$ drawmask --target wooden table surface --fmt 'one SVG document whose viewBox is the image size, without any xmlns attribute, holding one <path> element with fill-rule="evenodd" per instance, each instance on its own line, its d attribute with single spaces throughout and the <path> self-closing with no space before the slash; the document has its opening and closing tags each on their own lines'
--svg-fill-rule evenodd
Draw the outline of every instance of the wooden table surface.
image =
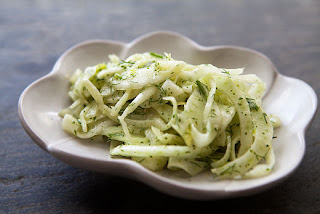
<svg viewBox="0 0 320 214">
<path fill-rule="evenodd" d="M 0 213 L 108 213 L 147 212 L 180 213 L 192 210 L 199 212 L 216 212 L 218 208 L 227 211 L 244 211 L 248 213 L 320 213 L 320 119 L 317 115 L 306 135 L 306 152 L 302 163 L 292 176 L 279 185 L 262 193 L 246 197 L 214 201 L 193 201 L 177 198 L 163 194 L 139 182 L 110 175 L 103 175 L 71 167 L 57 160 L 39 148 L 24 131 L 19 120 L 17 110 L 18 98 L 25 87 L 50 71 L 58 57 L 69 47 L 79 42 L 90 39 L 108 39 L 128 42 L 145 33 L 160 30 L 168 30 L 183 34 L 202 45 L 236 45 L 255 49 L 262 52 L 271 58 L 281 73 L 304 80 L 314 89 L 319 97 L 320 83 L 320 1 L 314 0 L 295 1 L 285 0 L 252 1 L 248 0 L 204 1 L 179 0 L 146 1 L 141 0 L 127 1 L 104 0 L 80 1 L 47 0 L 37 1 L 13 1 L 0 0 L 0 6 L 0 145 Z"/>
</svg>

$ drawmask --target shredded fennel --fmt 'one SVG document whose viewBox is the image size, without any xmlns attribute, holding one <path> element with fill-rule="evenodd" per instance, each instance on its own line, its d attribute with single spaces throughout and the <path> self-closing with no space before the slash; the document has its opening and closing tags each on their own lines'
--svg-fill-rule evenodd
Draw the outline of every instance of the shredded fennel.
<svg viewBox="0 0 320 214">
<path fill-rule="evenodd" d="M 174 60 L 169 53 L 163 55 L 151 53 L 135 54 L 122 61 L 115 55 L 109 55 L 110 61 L 86 68 L 83 72 L 79 69 L 70 77 L 71 87 L 68 94 L 74 102 L 58 114 L 63 117 L 62 126 L 65 131 L 80 138 L 91 138 L 95 136 L 105 136 L 111 144 L 110 153 L 112 157 L 120 156 L 129 158 L 154 171 L 166 168 L 172 170 L 183 170 L 191 175 L 195 175 L 209 168 L 216 178 L 240 178 L 264 176 L 271 172 L 275 162 L 274 154 L 272 145 L 273 129 L 281 124 L 277 117 L 266 114 L 261 107 L 261 98 L 265 89 L 265 84 L 254 74 L 243 75 L 243 68 L 234 69 L 218 68 L 210 64 L 192 65 L 182 61 Z"/>
</svg>

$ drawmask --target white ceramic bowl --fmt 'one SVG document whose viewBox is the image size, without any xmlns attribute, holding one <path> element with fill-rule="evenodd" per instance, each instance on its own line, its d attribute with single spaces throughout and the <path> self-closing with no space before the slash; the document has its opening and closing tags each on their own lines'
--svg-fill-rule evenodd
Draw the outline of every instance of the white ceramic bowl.
<svg viewBox="0 0 320 214">
<path fill-rule="evenodd" d="M 267 57 L 256 51 L 245 48 L 230 46 L 222 46 L 204 47 L 199 45 L 187 38 L 172 32 L 155 32 L 143 36 L 127 44 L 119 42 L 104 40 L 87 41 L 76 45 L 67 51 L 59 58 L 51 72 L 33 83 L 24 90 L 19 101 L 19 113 L 22 125 L 34 141 L 43 149 L 58 159 L 73 166 L 90 170 L 134 178 L 163 192 L 180 197 L 192 199 L 214 199 L 241 196 L 257 193 L 270 187 L 282 181 L 294 171 L 302 160 L 305 150 L 305 133 L 315 114 L 317 107 L 317 99 L 315 93 L 310 86 L 300 80 L 281 75 Z M 135 162 L 127 159 L 111 159 L 108 150 L 108 145 L 101 142 L 93 142 L 89 140 L 82 140 L 71 136 L 62 130 L 61 119 L 56 113 L 70 104 L 67 94 L 69 87 L 68 75 L 78 68 L 83 69 L 88 66 L 107 61 L 108 54 L 118 54 L 122 59 L 134 53 L 147 52 L 147 51 L 172 53 L 173 58 L 194 64 L 207 63 L 213 64 L 218 67 L 232 68 L 245 67 L 245 73 L 256 73 L 267 85 L 267 90 L 263 100 L 263 107 L 267 113 L 279 116 L 283 125 L 275 131 L 274 147 L 276 159 L 276 163 L 274 169 L 270 175 L 260 178 L 241 180 L 226 180 L 214 181 L 209 171 L 193 177 L 165 170 L 158 172 L 151 172 Z"/>
</svg>

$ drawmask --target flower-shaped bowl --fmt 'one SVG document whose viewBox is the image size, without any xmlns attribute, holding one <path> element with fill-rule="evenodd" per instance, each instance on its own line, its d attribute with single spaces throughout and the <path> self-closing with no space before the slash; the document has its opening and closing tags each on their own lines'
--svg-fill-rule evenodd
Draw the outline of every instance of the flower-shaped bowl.
<svg viewBox="0 0 320 214">
<path fill-rule="evenodd" d="M 294 172 L 303 158 L 305 150 L 305 133 L 315 114 L 317 107 L 317 99 L 315 93 L 310 86 L 300 80 L 282 75 L 277 70 L 271 61 L 264 55 L 256 51 L 245 48 L 232 46 L 220 46 L 204 47 L 181 35 L 170 32 L 154 32 L 140 37 L 129 43 L 105 40 L 98 40 L 86 41 L 76 45 L 65 52 L 57 61 L 50 73 L 34 82 L 24 90 L 19 101 L 19 115 L 23 126 L 32 139 L 43 149 L 56 158 L 72 166 L 94 171 L 133 178 L 153 187 L 158 190 L 178 197 L 201 200 L 215 199 L 248 195 L 262 191 L 282 181 Z M 108 144 L 101 142 L 93 142 L 89 140 L 83 140 L 73 137 L 62 130 L 61 119 L 57 113 L 71 103 L 67 95 L 70 85 L 67 77 L 78 68 L 82 69 L 106 61 L 109 54 L 117 54 L 123 59 L 132 54 L 146 52 L 162 52 L 172 53 L 173 58 L 193 64 L 212 64 L 218 67 L 229 68 L 245 67 L 245 73 L 254 73 L 263 80 L 267 86 L 266 92 L 263 98 L 263 108 L 269 114 L 277 115 L 281 120 L 281 127 L 275 130 L 274 148 L 276 159 L 276 163 L 272 173 L 267 176 L 253 179 L 233 180 L 214 180 L 209 171 L 192 177 L 166 170 L 155 172 L 150 171 L 137 163 L 127 159 L 112 159 L 109 153 Z"/>
</svg>

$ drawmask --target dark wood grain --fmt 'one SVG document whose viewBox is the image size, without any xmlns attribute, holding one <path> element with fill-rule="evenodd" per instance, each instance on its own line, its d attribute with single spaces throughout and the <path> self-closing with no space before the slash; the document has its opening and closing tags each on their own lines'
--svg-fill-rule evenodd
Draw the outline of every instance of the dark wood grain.
<svg viewBox="0 0 320 214">
<path fill-rule="evenodd" d="M 223 1 L 165 1 L 104 1 L 100 0 L 84 1 L 44 1 L 0 1 L 0 117 L 0 213 L 107 213 L 120 213 L 153 210 L 166 213 L 170 210 L 181 213 L 185 211 L 196 210 L 206 212 L 220 208 L 230 211 L 243 211 L 247 213 L 320 213 L 320 123 L 318 115 L 306 135 L 307 147 L 305 156 L 300 166 L 293 175 L 281 184 L 265 192 L 248 197 L 206 202 L 188 201 L 162 194 L 138 182 L 109 175 L 103 175 L 73 168 L 55 159 L 40 149 L 28 136 L 20 125 L 17 112 L 17 104 L 19 96 L 25 87 L 33 81 L 49 72 L 57 59 L 67 48 L 81 41 L 89 39 L 109 39 L 127 42 L 145 33 L 158 30 L 169 30 L 184 34 L 202 45 L 218 45 L 222 44 L 244 46 L 263 52 L 272 59 L 281 73 L 301 79 L 311 85 L 319 97 L 320 83 L 320 1 L 315 0 L 297 1 L 284 0 L 254 1 L 247 0 L 235 1 L 231 0 Z"/>
</svg>

